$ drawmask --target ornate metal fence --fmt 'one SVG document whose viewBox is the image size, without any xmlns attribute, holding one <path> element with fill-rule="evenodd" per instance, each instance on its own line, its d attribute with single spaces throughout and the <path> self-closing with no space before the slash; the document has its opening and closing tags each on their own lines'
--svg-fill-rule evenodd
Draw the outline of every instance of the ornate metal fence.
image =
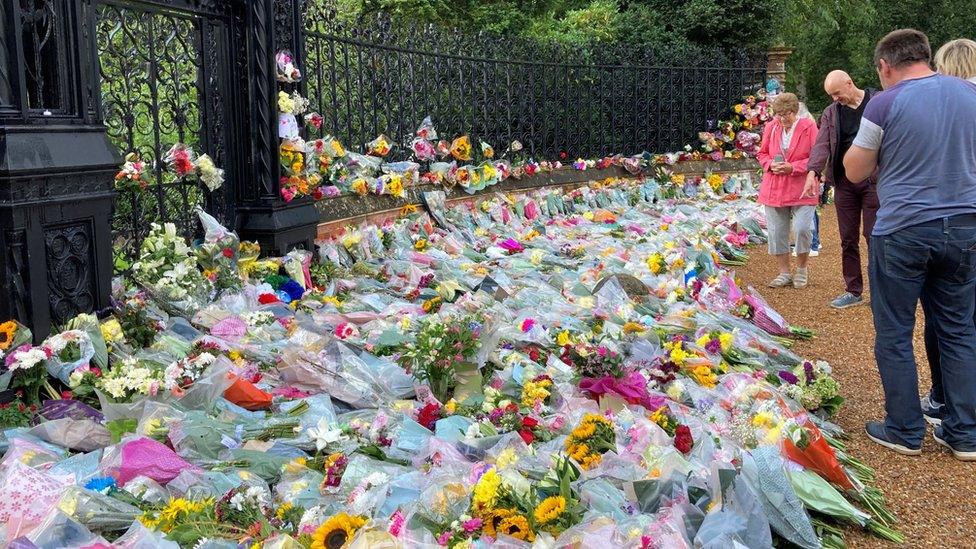
<svg viewBox="0 0 976 549">
<path fill-rule="evenodd" d="M 193 236 L 197 226 L 192 208 L 200 203 L 230 226 L 238 226 L 255 204 L 276 200 L 273 140 L 266 139 L 273 114 L 263 100 L 270 86 L 266 66 L 276 47 L 294 49 L 305 72 L 304 90 L 326 120 L 321 132 L 335 134 L 354 150 L 382 132 L 395 140 L 405 140 L 428 114 L 445 137 L 466 133 L 501 149 L 517 139 L 537 158 L 571 157 L 672 150 L 694 140 L 695 132 L 710 125 L 739 96 L 763 82 L 766 68 L 762 56 L 716 51 L 670 51 L 604 45 L 581 50 L 529 40 L 459 32 L 449 29 L 400 23 L 384 15 L 353 22 L 342 19 L 331 0 L 82 0 L 98 61 L 96 81 L 101 89 L 101 107 L 109 136 L 121 154 L 137 151 L 148 165 L 145 190 L 120 192 L 113 220 L 115 257 L 130 262 L 152 222 L 174 222 L 185 236 Z M 227 172 L 227 186 L 214 196 L 167 173 L 161 158 L 176 141 L 211 155 Z M 258 225 L 278 224 L 252 216 Z M 249 105 L 246 98 L 255 95 L 263 99 Z"/>
<path fill-rule="evenodd" d="M 764 82 L 766 73 L 764 56 L 742 52 L 654 50 L 640 47 L 602 46 L 582 50 L 528 40 L 464 33 L 455 30 L 398 23 L 383 14 L 365 21 L 344 21 L 330 0 L 305 0 L 301 21 L 307 90 L 314 107 L 326 117 L 322 132 L 335 134 L 356 149 L 382 132 L 397 141 L 408 137 L 428 114 L 441 133 L 451 136 L 466 133 L 500 148 L 517 139 L 538 158 L 555 158 L 563 152 L 569 157 L 674 150 L 694 140 L 697 131 L 709 127 L 735 100 Z"/>
<path fill-rule="evenodd" d="M 122 155 L 136 151 L 147 164 L 144 190 L 119 192 L 113 222 L 116 257 L 125 261 L 134 257 L 152 222 L 173 222 L 185 236 L 192 237 L 197 225 L 193 211 L 195 206 L 202 205 L 219 217 L 232 221 L 233 195 L 227 192 L 209 196 L 195 184 L 179 180 L 165 169 L 162 159 L 171 146 L 179 142 L 209 154 L 231 174 L 235 173 L 235 155 L 229 153 L 240 135 L 226 120 L 234 116 L 234 103 L 230 91 L 240 76 L 235 76 L 233 26 L 242 24 L 237 2 L 195 2 L 190 0 L 162 2 L 123 0 L 93 0 L 91 4 L 99 66 L 102 105 L 108 135 Z"/>
</svg>

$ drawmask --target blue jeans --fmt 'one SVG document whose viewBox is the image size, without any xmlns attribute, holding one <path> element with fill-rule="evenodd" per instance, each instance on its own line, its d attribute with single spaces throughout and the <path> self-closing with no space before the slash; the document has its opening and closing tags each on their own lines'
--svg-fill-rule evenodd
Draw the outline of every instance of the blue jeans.
<svg viewBox="0 0 976 549">
<path fill-rule="evenodd" d="M 811 248 L 811 250 L 815 251 L 819 251 L 820 247 L 819 226 L 819 206 L 814 215 L 814 221 L 813 238 Z"/>
<path fill-rule="evenodd" d="M 918 447 L 923 439 L 925 427 L 919 401 L 917 369 L 913 351 L 913 334 L 918 302 L 924 292 L 941 353 L 940 362 L 947 415 L 942 424 L 946 441 L 954 445 L 976 444 L 976 327 L 972 321 L 976 304 L 976 215 L 962 215 L 935 220 L 903 229 L 889 235 L 871 237 L 869 270 L 872 309 L 876 334 L 875 353 L 885 395 L 886 428 L 890 436 L 911 447 Z"/>
</svg>

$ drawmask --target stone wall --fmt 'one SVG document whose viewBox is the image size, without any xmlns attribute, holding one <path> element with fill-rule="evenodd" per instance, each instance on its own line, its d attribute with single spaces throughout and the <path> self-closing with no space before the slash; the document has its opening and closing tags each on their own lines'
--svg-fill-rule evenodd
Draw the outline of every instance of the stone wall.
<svg viewBox="0 0 976 549">
<path fill-rule="evenodd" d="M 446 188 L 431 184 L 419 185 L 409 188 L 404 197 L 398 198 L 388 195 L 362 197 L 357 195 L 345 195 L 317 203 L 321 216 L 321 222 L 318 228 L 318 237 L 322 238 L 341 233 L 344 227 L 368 222 L 378 224 L 399 214 L 402 208 L 413 205 L 421 208 L 420 195 L 425 192 L 442 189 L 446 192 L 448 203 L 461 203 L 498 192 L 521 193 L 544 187 L 562 186 L 568 190 L 591 182 L 613 177 L 633 177 L 621 168 L 593 169 L 582 171 L 568 167 L 519 179 L 510 179 L 470 195 L 460 187 Z M 709 173 L 724 173 L 729 174 L 758 171 L 759 165 L 755 160 L 698 161 L 683 162 L 670 167 L 671 172 L 693 176 Z"/>
</svg>

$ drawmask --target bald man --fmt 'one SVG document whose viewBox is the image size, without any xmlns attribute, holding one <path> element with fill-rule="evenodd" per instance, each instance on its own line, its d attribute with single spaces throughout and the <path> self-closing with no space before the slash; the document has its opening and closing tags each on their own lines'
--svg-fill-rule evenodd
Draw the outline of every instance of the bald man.
<svg viewBox="0 0 976 549">
<path fill-rule="evenodd" d="M 824 86 L 826 92 L 834 101 L 823 113 L 816 142 L 811 152 L 808 164 L 809 171 L 804 196 L 818 192 L 817 180 L 834 187 L 835 203 L 841 240 L 842 270 L 845 281 L 846 291 L 831 302 L 832 308 L 843 309 L 863 304 L 862 294 L 864 289 L 859 246 L 862 233 L 867 242 L 873 229 L 879 205 L 876 189 L 876 179 L 872 176 L 863 182 L 855 184 L 846 178 L 843 159 L 858 132 L 865 107 L 875 91 L 858 89 L 845 71 L 835 70 L 827 75 Z"/>
</svg>

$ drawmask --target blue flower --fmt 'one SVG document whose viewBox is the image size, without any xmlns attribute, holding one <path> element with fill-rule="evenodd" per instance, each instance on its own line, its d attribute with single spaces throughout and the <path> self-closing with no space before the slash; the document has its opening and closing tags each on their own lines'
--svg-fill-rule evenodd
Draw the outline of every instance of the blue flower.
<svg viewBox="0 0 976 549">
<path fill-rule="evenodd" d="M 296 281 L 290 279 L 279 288 L 279 292 L 286 292 L 290 298 L 290 302 L 301 299 L 305 291 L 303 287 Z"/>
<path fill-rule="evenodd" d="M 104 477 L 94 478 L 90 480 L 85 484 L 84 488 L 96 492 L 107 494 L 118 487 L 115 478 L 108 476 L 110 477 Z"/>
</svg>

